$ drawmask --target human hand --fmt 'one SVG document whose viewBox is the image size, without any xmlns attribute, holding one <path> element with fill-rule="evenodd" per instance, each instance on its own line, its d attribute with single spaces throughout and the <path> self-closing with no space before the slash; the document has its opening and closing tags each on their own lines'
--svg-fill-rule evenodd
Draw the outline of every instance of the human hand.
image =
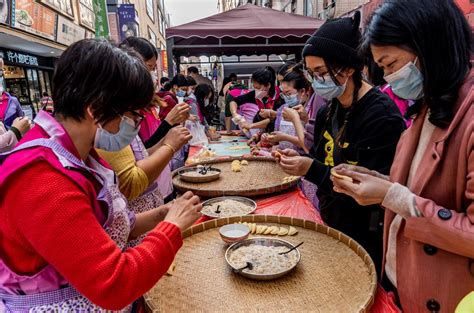
<svg viewBox="0 0 474 313">
<path fill-rule="evenodd" d="M 284 135 L 283 133 L 279 131 L 276 131 L 272 133 L 268 135 L 267 135 L 266 139 L 269 143 L 273 145 L 277 145 L 279 142 L 284 140 Z"/>
<path fill-rule="evenodd" d="M 192 192 L 188 191 L 182 196 L 176 199 L 169 204 L 169 209 L 164 221 L 174 224 L 178 227 L 183 231 L 194 224 L 201 216 L 200 212 L 202 208 L 199 197 L 194 195 Z"/>
<path fill-rule="evenodd" d="M 290 175 L 295 176 L 302 176 L 306 175 L 310 168 L 312 164 L 313 160 L 309 157 L 295 156 L 287 156 L 282 154 L 280 157 L 280 161 L 279 163 L 284 172 Z"/>
<path fill-rule="evenodd" d="M 295 121 L 299 120 L 299 115 L 297 111 L 295 109 L 291 108 L 285 108 L 282 113 L 282 116 L 284 120 L 291 121 Z"/>
<path fill-rule="evenodd" d="M 305 123 L 307 123 L 309 119 L 308 113 L 304 107 L 304 106 L 300 104 L 292 108 L 298 113 L 298 114 L 301 120 Z"/>
<path fill-rule="evenodd" d="M 22 136 L 31 128 L 31 122 L 29 118 L 25 116 L 21 117 L 18 117 L 13 121 L 12 126 L 19 130 Z"/>
<path fill-rule="evenodd" d="M 192 136 L 188 130 L 188 129 L 182 126 L 177 126 L 173 128 L 172 128 L 166 135 L 163 140 L 163 144 L 165 145 L 169 145 L 175 149 L 177 151 L 179 150 L 192 139 Z"/>
<path fill-rule="evenodd" d="M 233 113 L 232 116 L 233 116 L 232 118 L 232 122 L 233 120 L 234 124 L 238 125 L 244 122 L 245 122 L 245 118 L 237 113 Z"/>
<path fill-rule="evenodd" d="M 169 112 L 165 118 L 165 119 L 169 124 L 173 126 L 182 123 L 188 119 L 191 108 L 187 103 L 179 103 Z"/>
<path fill-rule="evenodd" d="M 263 118 L 264 119 L 271 119 L 272 115 L 272 110 L 270 109 L 261 109 L 259 112 L 259 116 Z"/>
<path fill-rule="evenodd" d="M 373 175 L 372 171 L 361 167 L 356 167 L 354 171 L 341 166 L 337 169 L 332 169 L 337 173 L 330 176 L 333 183 L 333 190 L 339 193 L 343 193 L 353 198 L 359 204 L 364 206 L 383 203 L 385 196 L 392 184 L 390 181 Z M 351 178 L 353 181 L 343 178 L 337 177 L 336 175 L 342 175 Z"/>
<path fill-rule="evenodd" d="M 374 170 L 371 170 L 361 166 L 352 165 L 343 163 L 336 166 L 332 168 L 331 173 L 335 172 L 341 175 L 344 175 L 344 171 L 348 170 L 364 174 L 368 174 L 385 180 L 389 180 L 389 177 L 378 172 Z"/>
<path fill-rule="evenodd" d="M 299 153 L 296 151 L 292 149 L 288 149 L 280 150 L 282 149 L 277 149 L 277 150 L 272 152 L 272 155 L 279 163 L 281 156 L 289 156 L 287 157 L 295 156 L 299 156 Z"/>
<path fill-rule="evenodd" d="M 156 223 L 163 221 L 168 213 L 171 206 L 171 202 L 158 207 L 153 209 L 154 217 Z"/>
</svg>

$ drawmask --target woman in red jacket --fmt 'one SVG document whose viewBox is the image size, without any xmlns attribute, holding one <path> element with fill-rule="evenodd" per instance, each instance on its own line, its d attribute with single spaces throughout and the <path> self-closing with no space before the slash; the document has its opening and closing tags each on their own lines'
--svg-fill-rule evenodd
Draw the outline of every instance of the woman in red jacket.
<svg viewBox="0 0 474 313">
<path fill-rule="evenodd" d="M 474 289 L 474 74 L 471 68 L 471 30 L 463 14 L 452 0 L 419 0 L 415 1 L 389 1 L 376 11 L 367 29 L 363 46 L 385 72 L 385 80 L 390 84 L 395 95 L 408 100 L 415 100 L 415 104 L 409 108 L 409 113 L 416 115 L 412 125 L 402 136 L 388 177 L 361 167 L 342 165 L 337 168 L 337 173 L 350 177 L 347 181 L 333 176 L 334 190 L 351 196 L 362 205 L 382 205 L 385 209 L 384 236 L 384 259 L 385 287 L 396 289 L 403 311 L 408 312 L 454 312 L 461 299 Z"/>
<path fill-rule="evenodd" d="M 189 192 L 171 204 L 137 215 L 127 210 L 127 202 L 118 190 L 114 173 L 98 156 L 94 148 L 117 151 L 130 144 L 137 134 L 143 117 L 138 112 L 149 105 L 155 92 L 150 74 L 140 58 L 132 52 L 127 53 L 106 41 L 82 40 L 71 45 L 58 60 L 53 78 L 55 105 L 54 117 L 42 111 L 38 114 L 35 127 L 26 134 L 17 147 L 2 163 L 0 173 L 0 307 L 5 306 L 7 311 L 86 311 L 117 310 L 130 311 L 132 302 L 153 286 L 167 270 L 182 243 L 181 231 L 193 224 L 199 216 L 200 207 L 199 198 Z M 126 249 L 127 242 L 148 231 L 148 234 L 137 247 Z"/>
</svg>

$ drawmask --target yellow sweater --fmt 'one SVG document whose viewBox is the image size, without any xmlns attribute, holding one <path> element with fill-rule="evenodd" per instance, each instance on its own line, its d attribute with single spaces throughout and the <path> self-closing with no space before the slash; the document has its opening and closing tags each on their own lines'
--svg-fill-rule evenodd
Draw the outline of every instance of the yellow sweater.
<svg viewBox="0 0 474 313">
<path fill-rule="evenodd" d="M 128 200 L 133 200 L 143 193 L 149 187 L 148 177 L 142 169 L 136 166 L 136 159 L 130 146 L 127 147 L 117 152 L 110 152 L 103 150 L 97 149 L 97 151 L 102 158 L 109 164 L 118 177 L 119 181 L 119 188 Z"/>
</svg>

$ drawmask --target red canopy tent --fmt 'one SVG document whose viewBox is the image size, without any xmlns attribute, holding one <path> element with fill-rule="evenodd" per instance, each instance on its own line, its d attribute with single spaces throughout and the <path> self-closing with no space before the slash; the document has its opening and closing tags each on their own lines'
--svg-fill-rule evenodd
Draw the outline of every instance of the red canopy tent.
<svg viewBox="0 0 474 313">
<path fill-rule="evenodd" d="M 283 54 L 288 55 L 295 54 L 296 58 L 300 57 L 302 47 L 311 34 L 322 25 L 324 21 L 308 17 L 283 12 L 250 4 L 246 4 L 229 11 L 185 24 L 167 29 L 166 33 L 168 50 L 168 68 L 173 69 L 173 59 L 179 64 L 181 56 L 229 56 L 260 55 Z"/>
</svg>

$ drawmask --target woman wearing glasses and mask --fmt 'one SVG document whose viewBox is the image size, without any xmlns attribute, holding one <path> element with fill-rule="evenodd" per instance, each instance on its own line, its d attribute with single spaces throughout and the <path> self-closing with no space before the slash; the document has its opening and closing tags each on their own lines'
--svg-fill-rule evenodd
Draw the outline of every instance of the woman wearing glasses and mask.
<svg viewBox="0 0 474 313">
<path fill-rule="evenodd" d="M 129 145 L 138 133 L 138 119 L 135 113 L 149 105 L 154 93 L 154 86 L 147 68 L 135 53 L 122 51 L 106 41 L 82 40 L 70 45 L 56 63 L 53 78 L 53 96 L 55 100 L 55 116 L 40 110 L 33 127 L 4 161 L 0 169 L 0 277 L 0 311 L 15 312 L 43 311 L 68 312 L 92 312 L 110 310 L 131 311 L 131 303 L 152 287 L 168 269 L 182 244 L 181 232 L 199 219 L 200 199 L 189 192 L 168 207 L 167 213 L 159 218 L 154 218 L 155 211 L 135 215 L 127 209 L 127 201 L 118 190 L 115 174 L 97 154 L 94 148 L 115 149 Z M 127 248 L 128 241 L 148 231 L 150 232 L 137 247 Z"/>
<path fill-rule="evenodd" d="M 368 26 L 362 46 L 385 72 L 385 79 L 391 86 L 395 94 L 404 99 L 417 101 L 408 111 L 416 116 L 411 127 L 403 135 L 398 146 L 389 178 L 360 166 L 342 165 L 337 168 L 337 173 L 351 177 L 355 181 L 349 182 L 333 177 L 335 191 L 351 196 L 362 205 L 382 205 L 385 209 L 384 238 L 384 257 L 385 285 L 396 289 L 403 310 L 407 312 L 453 312 L 461 299 L 474 289 L 474 76 L 471 67 L 471 30 L 463 14 L 452 0 L 420 0 L 416 1 L 389 1 L 375 12 Z"/>
<path fill-rule="evenodd" d="M 303 176 L 309 181 L 317 185 L 320 210 L 323 220 L 330 226 L 342 231 L 356 240 L 366 249 L 377 264 L 381 261 L 382 249 L 382 232 L 383 210 L 378 206 L 361 207 L 350 197 L 334 192 L 330 176 L 331 168 L 342 163 L 348 163 L 360 165 L 388 174 L 399 138 L 405 128 L 403 120 L 396 105 L 376 88 L 362 80 L 363 59 L 357 53 L 360 37 L 359 28 L 360 14 L 356 13 L 353 18 L 344 18 L 328 21 L 317 30 L 307 42 L 303 50 L 303 55 L 306 67 L 313 79 L 312 84 L 315 93 L 328 100 L 328 105 L 323 106 L 316 116 L 314 136 L 314 144 L 309 155 L 301 156 L 295 151 L 289 149 L 280 151 L 279 163 L 283 170 L 290 175 Z"/>
</svg>

